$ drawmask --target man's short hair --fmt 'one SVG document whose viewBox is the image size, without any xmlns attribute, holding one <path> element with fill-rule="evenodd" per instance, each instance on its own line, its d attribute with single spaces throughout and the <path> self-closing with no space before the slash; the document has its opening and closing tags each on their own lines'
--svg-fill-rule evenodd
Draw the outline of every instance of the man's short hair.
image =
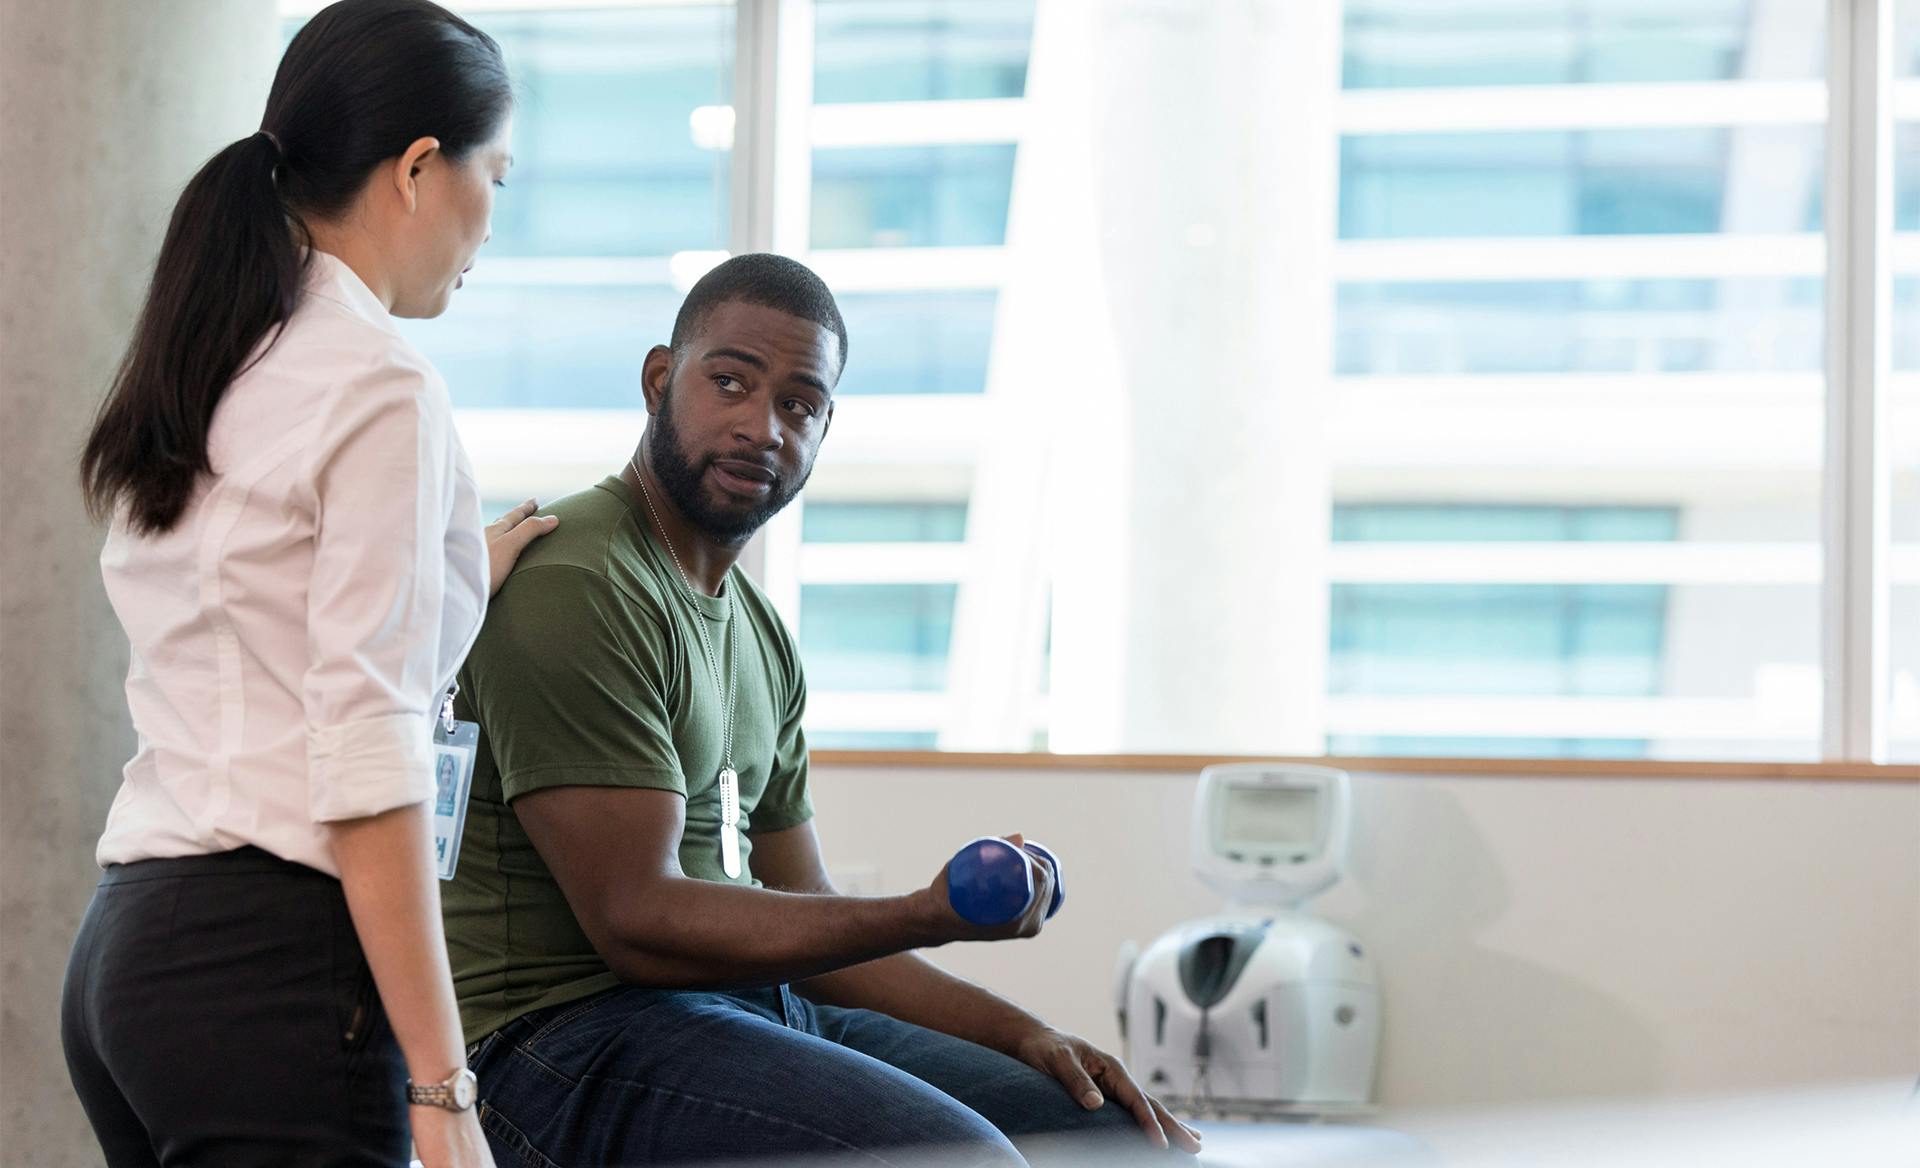
<svg viewBox="0 0 1920 1168">
<path fill-rule="evenodd" d="M 837 339 L 840 368 L 844 369 L 849 344 L 845 324 L 830 289 L 812 270 L 791 258 L 771 253 L 751 253 L 730 258 L 710 270 L 691 289 L 676 316 L 670 344 L 677 356 L 686 340 L 700 328 L 708 314 L 725 303 L 742 302 L 766 307 L 814 322 L 831 331 Z"/>
</svg>

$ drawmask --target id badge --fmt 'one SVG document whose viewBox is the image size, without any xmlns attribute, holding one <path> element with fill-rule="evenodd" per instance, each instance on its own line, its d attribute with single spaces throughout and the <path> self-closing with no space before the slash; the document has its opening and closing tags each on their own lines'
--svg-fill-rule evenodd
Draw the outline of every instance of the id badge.
<svg viewBox="0 0 1920 1168">
<path fill-rule="evenodd" d="M 445 719 L 437 720 L 433 737 L 435 796 L 433 820 L 434 842 L 438 876 L 443 881 L 453 879 L 463 834 L 474 770 L 479 727 L 476 723 Z"/>
</svg>

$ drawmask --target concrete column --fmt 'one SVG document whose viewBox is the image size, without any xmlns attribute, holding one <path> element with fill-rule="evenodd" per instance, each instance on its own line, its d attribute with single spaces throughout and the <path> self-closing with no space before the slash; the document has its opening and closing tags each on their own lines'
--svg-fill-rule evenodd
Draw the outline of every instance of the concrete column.
<svg viewBox="0 0 1920 1168">
<path fill-rule="evenodd" d="M 1038 712 L 1051 587 L 1053 659 L 1049 748 L 1058 751 L 1117 749 L 1123 672 L 1117 631 L 1124 626 L 1125 463 L 1117 454 L 1127 443 L 1128 411 L 1101 261 L 1099 165 L 1095 135 L 1104 96 L 1094 82 L 1096 39 L 1103 0 L 1040 0 L 1036 7 L 1025 130 L 1012 180 L 1006 254 L 985 395 L 986 433 L 970 498 L 968 570 L 956 606 L 949 683 L 951 698 L 942 749 L 1031 750 Z"/>
<path fill-rule="evenodd" d="M 177 192 L 202 162 L 222 145 L 256 129 L 277 57 L 274 0 L 87 0 L 8 0 L 0 9 L 0 833 L 0 1159 L 49 1167 L 99 1163 L 99 1153 L 68 1082 L 58 1036 L 56 1007 L 69 944 L 97 877 L 92 850 L 134 739 L 121 697 L 126 642 L 105 601 L 95 562 L 102 535 L 83 516 L 76 485 L 77 451 L 126 340 Z"/>
<path fill-rule="evenodd" d="M 1014 178 L 1006 268 L 987 395 L 989 443 L 978 465 L 968 532 L 975 554 L 956 611 L 947 748 L 1024 749 L 1030 737 L 1049 582 L 1053 596 L 1048 745 L 1055 751 L 1318 752 L 1324 746 L 1329 470 L 1324 418 L 1332 371 L 1332 255 L 1336 218 L 1340 10 L 1335 0 L 1230 0 L 1196 5 L 1187 0 L 1041 0 L 1036 17 L 1025 136 Z"/>
<path fill-rule="evenodd" d="M 1107 21 L 1098 55 L 1104 74 L 1104 264 L 1131 412 L 1125 505 L 1129 523 L 1124 638 L 1125 688 L 1121 751 L 1318 752 L 1324 747 L 1330 468 L 1325 421 L 1332 385 L 1332 263 L 1336 217 L 1341 6 L 1333 0 L 1185 2 L 1181 0 L 1129 0 L 1101 7 Z"/>
</svg>

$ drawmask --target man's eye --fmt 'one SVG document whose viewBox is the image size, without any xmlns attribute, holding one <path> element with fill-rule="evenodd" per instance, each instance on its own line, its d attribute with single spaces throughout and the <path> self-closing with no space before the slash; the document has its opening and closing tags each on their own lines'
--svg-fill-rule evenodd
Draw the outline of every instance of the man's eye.
<svg viewBox="0 0 1920 1168">
<path fill-rule="evenodd" d="M 805 417 L 813 417 L 817 412 L 811 404 L 802 399 L 789 399 L 787 404 L 790 409 L 795 409 Z"/>
<path fill-rule="evenodd" d="M 714 379 L 716 385 L 723 390 L 730 391 L 739 387 L 739 382 L 734 378 L 729 375 L 717 375 Z"/>
</svg>

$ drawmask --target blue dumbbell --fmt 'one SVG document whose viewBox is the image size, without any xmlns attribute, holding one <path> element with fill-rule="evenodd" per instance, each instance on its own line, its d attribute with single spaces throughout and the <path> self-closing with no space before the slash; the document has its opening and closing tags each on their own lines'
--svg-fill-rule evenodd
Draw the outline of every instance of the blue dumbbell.
<svg viewBox="0 0 1920 1168">
<path fill-rule="evenodd" d="M 969 842 L 956 853 L 948 867 L 947 886 L 950 903 L 961 916 L 972 923 L 983 926 L 1003 925 L 1022 916 L 1028 909 L 1036 892 L 1028 861 L 1013 844 L 1000 838 L 984 837 Z M 1054 890 L 1046 915 L 1049 919 L 1060 910 L 1064 897 L 1064 887 L 1059 862 L 1043 845 L 1030 842 L 1025 845 L 1027 852 L 1046 861 L 1054 871 Z"/>
</svg>

